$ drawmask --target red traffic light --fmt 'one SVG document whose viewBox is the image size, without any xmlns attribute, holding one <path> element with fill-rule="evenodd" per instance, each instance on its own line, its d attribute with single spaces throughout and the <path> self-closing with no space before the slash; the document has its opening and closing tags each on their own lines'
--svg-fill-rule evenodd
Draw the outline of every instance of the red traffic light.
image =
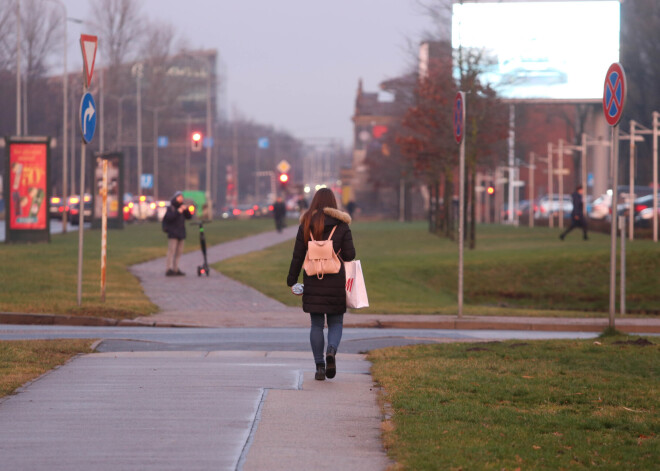
<svg viewBox="0 0 660 471">
<path fill-rule="evenodd" d="M 287 183 L 289 179 L 288 175 L 285 173 L 281 173 L 279 177 L 279 181 L 283 184 Z"/>
<path fill-rule="evenodd" d="M 493 195 L 495 192 L 495 190 L 493 186 L 489 186 L 487 189 L 487 194 L 489 195 Z"/>
<path fill-rule="evenodd" d="M 191 137 L 191 149 L 196 152 L 201 150 L 202 148 L 202 141 L 203 143 L 202 137 L 203 137 L 201 133 L 199 132 L 194 132 Z"/>
</svg>

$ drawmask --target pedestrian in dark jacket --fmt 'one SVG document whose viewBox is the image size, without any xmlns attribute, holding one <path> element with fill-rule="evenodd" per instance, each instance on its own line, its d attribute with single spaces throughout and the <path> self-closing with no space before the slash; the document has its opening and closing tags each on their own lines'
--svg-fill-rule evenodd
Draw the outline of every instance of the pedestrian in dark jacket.
<svg viewBox="0 0 660 471">
<path fill-rule="evenodd" d="M 335 357 L 341 339 L 343 327 L 343 316 L 346 311 L 345 270 L 342 262 L 339 274 L 326 274 L 320 279 L 315 275 L 309 276 L 303 272 L 304 289 L 302 297 L 303 311 L 309 313 L 311 321 L 310 342 L 316 366 L 316 381 L 334 377 L 336 373 L 336 364 Z M 320 189 L 315 195 L 308 211 L 300 217 L 301 222 L 297 235 L 287 281 L 289 288 L 297 283 L 306 255 L 311 232 L 315 240 L 327 240 L 332 230 L 336 227 L 332 240 L 334 250 L 343 261 L 350 261 L 355 259 L 355 250 L 349 225 L 351 219 L 349 215 L 337 209 L 337 203 L 331 189 Z M 326 315 L 328 327 L 328 344 L 325 361 L 323 356 L 324 346 L 324 326 Z"/>
<path fill-rule="evenodd" d="M 278 196 L 276 201 L 273 206 L 273 213 L 275 221 L 277 231 L 282 232 L 284 225 L 285 227 L 286 207 L 282 197 Z"/>
<path fill-rule="evenodd" d="M 189 210 L 183 203 L 183 194 L 180 192 L 176 192 L 171 200 L 170 205 L 167 209 L 163 219 L 162 227 L 167 234 L 168 240 L 167 267 L 166 276 L 181 276 L 186 275 L 178 267 L 179 260 L 183 251 L 184 243 L 186 236 L 185 219 L 191 219 L 192 215 Z"/>
<path fill-rule="evenodd" d="M 572 196 L 573 208 L 571 214 L 571 225 L 559 236 L 561 240 L 564 240 L 565 236 L 572 230 L 577 227 L 581 227 L 583 231 L 583 239 L 588 241 L 587 230 L 587 224 L 584 215 L 583 196 L 582 198 L 583 191 L 583 187 L 579 184 Z"/>
</svg>

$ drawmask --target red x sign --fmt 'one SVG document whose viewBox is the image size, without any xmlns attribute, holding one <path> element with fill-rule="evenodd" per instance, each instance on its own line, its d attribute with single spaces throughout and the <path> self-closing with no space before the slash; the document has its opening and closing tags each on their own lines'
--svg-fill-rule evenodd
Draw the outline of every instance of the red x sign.
<svg viewBox="0 0 660 471">
<path fill-rule="evenodd" d="M 610 126 L 616 126 L 619 122 L 622 116 L 625 105 L 627 86 L 625 73 L 622 66 L 618 63 L 613 63 L 608 70 L 605 80 L 603 99 L 603 108 L 606 120 Z"/>
</svg>

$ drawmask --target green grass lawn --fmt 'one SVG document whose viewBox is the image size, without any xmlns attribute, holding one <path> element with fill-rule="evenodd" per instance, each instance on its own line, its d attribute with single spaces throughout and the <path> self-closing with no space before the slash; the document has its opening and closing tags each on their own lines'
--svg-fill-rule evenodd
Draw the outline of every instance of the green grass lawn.
<svg viewBox="0 0 660 471">
<path fill-rule="evenodd" d="M 53 368 L 64 363 L 78 353 L 91 353 L 92 340 L 64 340 L 0 341 L 0 398 L 12 393 L 15 389 L 36 378 Z"/>
<path fill-rule="evenodd" d="M 50 244 L 0 244 L 0 312 L 48 313 L 123 318 L 131 318 L 156 312 L 157 308 L 144 294 L 140 285 L 127 268 L 131 265 L 167 255 L 167 241 L 159 223 L 131 224 L 123 230 L 108 231 L 106 303 L 100 303 L 100 230 L 85 230 L 83 278 L 83 298 L 81 307 L 77 307 L 77 277 L 78 231 L 52 236 Z M 216 221 L 204 227 L 208 246 L 275 228 L 272 219 L 249 220 Z M 197 228 L 188 224 L 188 236 L 186 240 L 186 252 L 199 250 L 199 238 Z"/>
<path fill-rule="evenodd" d="M 578 233 L 571 234 L 564 242 L 558 240 L 558 229 L 512 227 L 491 225 L 478 227 L 477 249 L 465 251 L 465 314 L 485 315 L 574 316 L 602 316 L 609 306 L 609 237 L 598 233 L 590 234 L 590 241 L 583 241 Z M 458 252 L 456 243 L 428 233 L 426 223 L 369 222 L 352 224 L 352 230 L 358 258 L 362 263 L 371 307 L 358 311 L 364 313 L 456 314 L 457 266 Z M 217 264 L 214 268 L 288 305 L 299 306 L 299 298 L 292 296 L 285 283 L 293 247 L 293 241 L 249 254 Z M 644 240 L 627 244 L 627 311 L 639 314 L 660 312 L 660 245 Z"/>
<path fill-rule="evenodd" d="M 376 350 L 369 354 L 374 378 L 383 389 L 381 399 L 389 419 L 383 424 L 384 443 L 399 469 L 423 470 L 452 469 L 514 470 L 519 469 L 657 469 L 660 462 L 660 350 L 657 338 L 646 339 L 622 336 L 614 336 L 597 340 L 470 343 L 431 345 Z"/>
</svg>

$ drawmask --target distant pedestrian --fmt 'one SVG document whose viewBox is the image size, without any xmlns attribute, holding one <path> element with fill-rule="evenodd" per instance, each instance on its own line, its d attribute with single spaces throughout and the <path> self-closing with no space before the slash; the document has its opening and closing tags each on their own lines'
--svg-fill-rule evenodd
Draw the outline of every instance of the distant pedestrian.
<svg viewBox="0 0 660 471">
<path fill-rule="evenodd" d="M 316 366 L 315 380 L 322 380 L 335 377 L 336 372 L 336 363 L 335 358 L 342 335 L 343 325 L 343 316 L 346 311 L 345 270 L 342 262 L 339 274 L 325 274 L 320 280 L 316 275 L 308 276 L 306 272 L 303 273 L 304 288 L 302 296 L 302 306 L 304 312 L 310 313 L 311 324 L 310 335 L 310 343 Z M 334 229 L 332 240 L 333 249 L 345 262 L 355 259 L 355 250 L 349 225 L 351 219 L 349 215 L 337 209 L 337 203 L 334 195 L 330 189 L 320 189 L 315 195 L 308 211 L 303 214 L 300 219 L 301 223 L 298 230 L 286 285 L 290 287 L 297 283 L 304 262 L 311 233 L 315 240 L 327 240 Z M 326 315 L 328 328 L 327 336 L 328 343 L 325 360 L 323 354 L 325 345 L 324 336 L 324 328 Z"/>
<path fill-rule="evenodd" d="M 182 193 L 177 191 L 171 200 L 170 205 L 167 209 L 163 219 L 162 225 L 163 231 L 167 233 L 168 240 L 167 267 L 166 276 L 184 276 L 185 274 L 177 267 L 182 253 L 186 236 L 185 219 L 191 219 L 192 215 L 188 208 L 183 204 L 184 198 Z"/>
<path fill-rule="evenodd" d="M 356 211 L 357 207 L 357 205 L 354 200 L 350 200 L 346 205 L 346 209 L 351 217 L 352 219 L 354 216 L 354 212 Z"/>
<path fill-rule="evenodd" d="M 559 236 L 561 240 L 564 240 L 565 236 L 572 230 L 577 227 L 581 227 L 583 231 L 583 239 L 588 241 L 587 228 L 587 223 L 584 215 L 583 196 L 582 198 L 583 191 L 583 187 L 579 184 L 572 196 L 573 208 L 571 214 L 571 225 Z"/>
<path fill-rule="evenodd" d="M 282 231 L 285 226 L 286 211 L 286 207 L 282 197 L 278 196 L 273 206 L 273 213 L 275 221 L 276 228 L 278 232 L 282 232 Z"/>
<path fill-rule="evenodd" d="M 301 212 L 301 214 L 306 210 L 308 209 L 309 205 L 307 201 L 304 196 L 305 195 L 299 195 L 297 203 L 299 211 Z"/>
</svg>

